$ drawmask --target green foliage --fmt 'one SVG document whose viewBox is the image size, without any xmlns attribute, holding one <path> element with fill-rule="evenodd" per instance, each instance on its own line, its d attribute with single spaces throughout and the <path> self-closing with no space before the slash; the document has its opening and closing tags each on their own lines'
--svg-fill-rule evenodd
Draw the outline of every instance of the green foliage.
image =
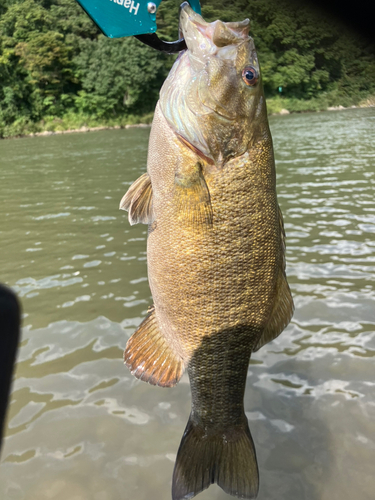
<svg viewBox="0 0 375 500">
<path fill-rule="evenodd" d="M 318 10 L 312 10 L 307 4 L 290 0 L 252 0 L 250 14 L 253 34 L 258 48 L 263 72 L 263 80 L 266 96 L 276 96 L 278 87 L 282 87 L 284 96 L 305 99 L 315 98 L 322 92 L 328 92 L 336 88 L 336 84 L 344 80 L 346 75 L 355 76 L 357 82 L 368 85 L 369 79 L 363 67 L 360 72 L 354 68 L 356 61 L 368 60 L 369 45 L 357 35 L 351 33 L 337 21 L 329 18 Z M 358 88 L 357 83 L 350 91 L 353 96 Z M 375 79 L 369 87 L 375 88 Z M 375 60 L 372 55 L 372 65 Z"/>
<path fill-rule="evenodd" d="M 164 64 L 165 56 L 140 43 L 137 39 L 131 38 L 112 40 L 101 35 L 96 41 L 82 40 L 80 47 L 80 53 L 73 60 L 76 71 L 76 75 L 82 86 L 75 101 L 78 110 L 85 113 L 90 112 L 97 116 L 108 116 L 112 114 L 140 112 L 144 113 L 150 110 L 156 103 L 160 87 L 166 75 Z"/>
<path fill-rule="evenodd" d="M 1 0 L 0 6 L 0 136 L 20 133 L 24 130 L 38 130 L 42 127 L 70 126 L 74 115 L 78 123 L 115 123 L 121 125 L 153 111 L 160 87 L 174 61 L 175 56 L 166 56 L 144 46 L 133 38 L 117 40 L 105 38 L 75 0 Z M 293 0 L 201 0 L 202 12 L 205 20 L 237 21 L 249 17 L 251 21 L 251 32 L 256 44 L 262 69 L 262 77 L 270 111 L 285 108 L 296 111 L 317 110 L 340 104 L 346 106 L 371 100 L 375 94 L 375 66 L 374 47 L 360 37 L 324 14 L 308 7 L 309 3 Z M 158 35 L 169 42 L 178 38 L 178 13 L 181 0 L 163 0 L 157 12 Z"/>
<path fill-rule="evenodd" d="M 66 43 L 64 34 L 60 33 L 58 20 L 38 0 L 26 0 L 22 2 L 16 2 L 10 5 L 0 22 L 0 76 L 4 86 L 0 92 L 0 123 L 8 124 L 22 117 L 36 120 L 45 114 L 57 114 L 62 112 L 63 108 L 61 97 L 70 92 L 74 91 L 74 81 L 71 66 L 71 47 Z"/>
</svg>

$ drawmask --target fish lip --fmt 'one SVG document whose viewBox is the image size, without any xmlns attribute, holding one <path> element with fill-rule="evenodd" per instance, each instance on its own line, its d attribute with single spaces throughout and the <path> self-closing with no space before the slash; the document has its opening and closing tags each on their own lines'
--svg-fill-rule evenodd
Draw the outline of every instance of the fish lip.
<svg viewBox="0 0 375 500">
<path fill-rule="evenodd" d="M 180 7 L 179 22 L 179 30 L 183 35 L 188 49 L 190 49 L 189 44 L 189 36 L 187 36 L 189 31 L 198 32 L 217 49 L 220 48 L 215 46 L 215 29 L 217 24 L 226 25 L 234 35 L 235 38 L 234 43 L 238 43 L 242 40 L 247 40 L 249 37 L 248 33 L 250 28 L 250 21 L 247 17 L 245 20 L 237 22 L 228 22 L 224 23 L 218 20 L 213 23 L 206 22 L 201 15 L 195 12 L 188 3 L 186 0 Z"/>
<path fill-rule="evenodd" d="M 180 30 L 182 27 L 183 23 L 187 22 L 189 20 L 195 24 L 198 24 L 203 26 L 207 26 L 211 23 L 206 22 L 201 15 L 195 12 L 191 7 L 187 1 L 186 1 L 181 4 L 180 11 Z"/>
<path fill-rule="evenodd" d="M 188 50 L 190 50 L 191 38 L 192 33 L 196 33 L 200 32 L 206 39 L 212 41 L 209 33 L 210 29 L 210 23 L 206 22 L 201 15 L 195 12 L 190 6 L 188 2 L 184 2 L 181 6 L 180 10 L 179 21 L 179 30 L 182 34 L 185 40 L 186 45 Z"/>
</svg>

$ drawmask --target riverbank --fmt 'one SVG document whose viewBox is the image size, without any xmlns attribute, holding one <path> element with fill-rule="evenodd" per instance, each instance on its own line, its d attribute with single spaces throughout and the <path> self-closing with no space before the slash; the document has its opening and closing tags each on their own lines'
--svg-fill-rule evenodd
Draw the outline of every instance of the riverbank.
<svg viewBox="0 0 375 500">
<path fill-rule="evenodd" d="M 60 118 L 50 116 L 38 122 L 34 122 L 25 120 L 19 120 L 8 126 L 0 127 L 0 138 L 5 139 L 28 137 L 46 136 L 58 134 L 78 133 L 105 130 L 131 128 L 134 127 L 149 127 L 153 118 L 153 112 L 146 115 L 125 115 L 112 118 L 106 118 L 94 117 L 87 114 L 69 113 Z"/>
<path fill-rule="evenodd" d="M 33 122 L 22 120 L 17 121 L 11 125 L 0 128 L 0 138 L 4 139 L 45 136 L 60 134 L 80 133 L 107 130 L 135 128 L 146 128 L 151 125 L 153 117 L 153 113 L 138 116 L 134 115 L 122 116 L 110 119 L 104 118 L 94 118 L 89 115 L 76 114 L 70 113 L 61 118 L 51 117 L 47 117 L 43 120 L 39 122 Z M 375 94 L 359 101 L 346 100 L 344 104 L 335 104 L 329 96 L 323 94 L 321 97 L 309 100 L 301 100 L 293 98 L 277 97 L 267 99 L 267 108 L 269 116 L 278 115 L 287 115 L 293 113 L 301 113 L 342 110 L 352 108 L 375 107 Z"/>
<path fill-rule="evenodd" d="M 23 136 L 18 137 L 31 137 L 46 136 L 63 134 L 78 133 L 99 131 L 106 130 L 126 129 L 133 128 L 148 128 L 152 125 L 149 123 L 139 123 L 137 124 L 127 124 L 124 126 L 117 125 L 115 126 L 108 126 L 102 125 L 104 126 L 91 127 L 83 126 L 77 129 L 71 129 L 50 131 L 44 130 L 46 131 L 28 134 Z"/>
<path fill-rule="evenodd" d="M 316 98 L 308 100 L 304 100 L 293 98 L 287 98 L 278 96 L 273 98 L 267 99 L 267 109 L 269 115 L 311 112 L 332 111 L 354 108 L 370 107 L 375 106 L 375 95 L 369 95 L 362 99 L 346 97 L 337 97 L 329 93 L 326 93 Z"/>
</svg>

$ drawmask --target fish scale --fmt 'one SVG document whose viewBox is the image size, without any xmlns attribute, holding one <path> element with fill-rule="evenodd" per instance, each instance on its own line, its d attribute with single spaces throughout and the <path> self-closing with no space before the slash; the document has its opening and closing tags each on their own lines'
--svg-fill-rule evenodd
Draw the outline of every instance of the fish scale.
<svg viewBox="0 0 375 500">
<path fill-rule="evenodd" d="M 255 450 L 243 405 L 248 366 L 251 353 L 280 334 L 292 317 L 293 303 L 285 275 L 285 248 L 282 216 L 277 202 L 274 157 L 255 47 L 248 34 L 248 22 L 209 24 L 185 5 L 181 11 L 181 26 L 188 48 L 177 60 L 161 91 L 150 134 L 147 172 L 129 190 L 119 205 L 129 211 L 130 223 L 145 222 L 151 225 L 147 242 L 148 276 L 154 304 L 148 315 L 129 340 L 124 354 L 125 362 L 135 376 L 152 384 L 169 387 L 177 384 L 185 368 L 189 375 L 192 397 L 191 414 L 177 454 L 172 485 L 172 500 L 191 498 L 214 482 L 229 494 L 243 498 L 255 498 L 259 485 Z M 244 77 L 248 74 L 257 76 L 249 86 Z"/>
</svg>

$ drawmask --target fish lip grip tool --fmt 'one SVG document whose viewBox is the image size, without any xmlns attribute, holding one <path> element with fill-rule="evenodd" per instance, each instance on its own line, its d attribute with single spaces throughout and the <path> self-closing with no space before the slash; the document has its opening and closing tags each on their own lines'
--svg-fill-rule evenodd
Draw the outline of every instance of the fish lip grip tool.
<svg viewBox="0 0 375 500">
<path fill-rule="evenodd" d="M 130 36 L 134 36 L 142 42 L 159 51 L 170 53 L 176 53 L 187 48 L 183 37 L 173 42 L 167 42 L 160 39 L 155 33 L 157 29 L 156 20 L 156 12 L 162 0 L 76 0 L 80 5 L 99 28 L 107 37 L 114 38 L 118 38 Z M 199 0 L 189 0 L 190 7 L 200 15 L 201 11 Z"/>
</svg>

